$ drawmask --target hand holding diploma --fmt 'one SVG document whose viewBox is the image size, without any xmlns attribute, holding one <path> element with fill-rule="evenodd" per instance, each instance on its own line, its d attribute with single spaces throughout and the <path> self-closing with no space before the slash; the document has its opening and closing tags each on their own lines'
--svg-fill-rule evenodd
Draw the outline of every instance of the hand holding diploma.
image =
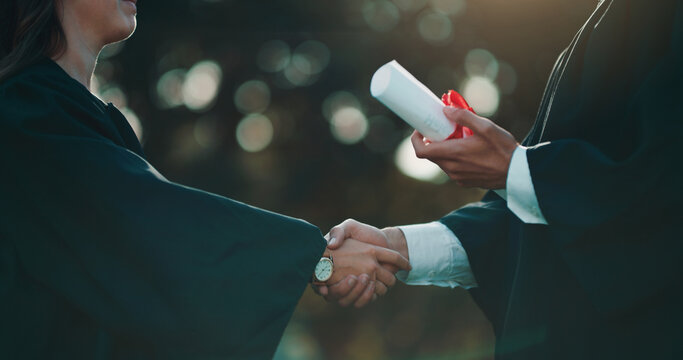
<svg viewBox="0 0 683 360">
<path fill-rule="evenodd" d="M 518 144 L 512 135 L 488 119 L 476 115 L 461 95 L 451 89 L 440 101 L 430 90 L 396 62 L 392 61 L 379 69 L 372 78 L 370 93 L 415 129 L 412 140 L 417 156 L 434 162 L 461 186 L 491 189 L 503 189 L 506 185 L 507 173 L 512 155 Z"/>
<path fill-rule="evenodd" d="M 426 141 L 423 135 L 416 130 L 411 139 L 417 157 L 427 159 L 435 163 L 454 180 L 460 185 L 466 187 L 478 187 L 488 189 L 504 189 L 506 185 L 507 175 L 512 155 L 518 144 L 511 134 L 488 119 L 479 116 L 467 110 L 446 107 L 442 110 L 447 118 L 472 130 L 474 134 L 466 138 L 449 140 L 441 142 L 432 142 Z"/>
</svg>

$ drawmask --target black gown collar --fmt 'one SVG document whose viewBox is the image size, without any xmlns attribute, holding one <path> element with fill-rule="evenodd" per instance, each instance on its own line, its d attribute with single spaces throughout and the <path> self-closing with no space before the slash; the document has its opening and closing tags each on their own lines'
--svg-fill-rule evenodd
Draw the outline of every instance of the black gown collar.
<svg viewBox="0 0 683 360">
<path fill-rule="evenodd" d="M 47 57 L 43 57 L 31 70 L 51 76 L 57 76 L 59 81 L 63 81 L 67 88 L 76 92 L 75 96 L 82 96 L 89 100 L 89 103 L 95 107 L 97 111 L 109 119 L 120 137 L 119 141 L 122 141 L 124 146 L 135 153 L 144 158 L 145 156 L 143 149 L 133 130 L 124 115 L 111 103 L 105 103 L 91 92 L 82 84 L 72 77 L 60 66 L 54 61 Z"/>
</svg>

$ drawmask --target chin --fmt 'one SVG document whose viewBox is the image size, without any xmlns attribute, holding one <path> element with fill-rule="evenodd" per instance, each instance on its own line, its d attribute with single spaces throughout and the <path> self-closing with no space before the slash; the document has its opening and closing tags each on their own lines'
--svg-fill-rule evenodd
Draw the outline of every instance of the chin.
<svg viewBox="0 0 683 360">
<path fill-rule="evenodd" d="M 135 32 L 137 25 L 136 21 L 134 19 L 132 23 L 129 27 L 125 33 L 126 34 L 124 38 L 121 40 L 125 40 L 131 37 Z"/>
<path fill-rule="evenodd" d="M 117 31 L 113 32 L 107 39 L 104 43 L 109 44 L 119 42 L 128 39 L 135 33 L 137 23 L 134 17 L 132 20 L 126 21 L 126 25 L 118 26 Z"/>
</svg>

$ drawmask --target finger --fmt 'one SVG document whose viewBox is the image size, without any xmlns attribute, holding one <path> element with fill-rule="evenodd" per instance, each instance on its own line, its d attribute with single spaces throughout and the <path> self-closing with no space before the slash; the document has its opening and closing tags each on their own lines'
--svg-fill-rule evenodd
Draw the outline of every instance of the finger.
<svg viewBox="0 0 683 360">
<path fill-rule="evenodd" d="M 402 256 L 398 252 L 384 248 L 376 247 L 375 252 L 378 262 L 392 264 L 403 270 L 409 271 L 412 269 L 409 261 Z"/>
<path fill-rule="evenodd" d="M 460 154 L 465 143 L 466 139 L 448 140 L 440 142 L 425 144 L 424 141 L 419 138 L 421 135 L 415 133 L 411 138 L 415 153 L 418 158 L 427 159 L 433 162 L 436 162 L 440 160 L 456 160 Z"/>
<path fill-rule="evenodd" d="M 392 273 L 395 274 L 400 270 L 398 267 L 392 264 L 386 263 L 381 263 L 381 266 Z"/>
<path fill-rule="evenodd" d="M 378 296 L 376 293 L 374 294 L 373 295 L 371 302 L 375 302 L 378 298 Z"/>
<path fill-rule="evenodd" d="M 344 234 L 345 229 L 339 225 L 332 228 L 328 234 L 327 237 L 328 244 L 327 247 L 332 250 L 338 249 L 346 238 Z"/>
<path fill-rule="evenodd" d="M 373 296 L 375 296 L 375 281 L 372 281 L 368 286 L 367 288 L 360 297 L 355 302 L 354 306 L 357 308 L 361 308 L 365 306 L 372 301 Z"/>
<path fill-rule="evenodd" d="M 427 148 L 433 144 L 426 145 L 423 135 L 416 130 L 413 133 L 411 137 L 411 142 L 414 148 L 417 158 L 425 158 L 429 152 Z"/>
<path fill-rule="evenodd" d="M 384 284 L 388 287 L 392 287 L 395 285 L 396 279 L 394 275 L 394 274 L 380 266 L 378 268 L 376 272 L 377 280 L 383 283 Z"/>
<path fill-rule="evenodd" d="M 332 250 L 338 249 L 346 239 L 353 236 L 355 227 L 357 226 L 358 222 L 352 219 L 348 219 L 340 224 L 332 228 L 328 234 L 329 234 L 328 248 Z"/>
<path fill-rule="evenodd" d="M 467 127 L 474 131 L 475 134 L 481 134 L 485 132 L 493 123 L 489 120 L 485 118 L 479 116 L 467 110 L 459 109 L 452 107 L 445 107 L 443 111 L 447 118 L 454 121 L 459 124 Z"/>
<path fill-rule="evenodd" d="M 335 284 L 328 286 L 328 295 L 327 300 L 336 300 L 348 295 L 354 288 L 359 282 L 358 276 L 353 275 L 349 275 L 341 281 Z"/>
<path fill-rule="evenodd" d="M 325 239 L 327 243 L 327 247 L 329 248 L 329 246 L 332 242 L 331 236 L 329 231 L 328 233 L 324 235 L 324 239 Z M 335 242 L 336 244 L 336 240 L 335 238 Z"/>
<path fill-rule="evenodd" d="M 382 281 L 378 281 L 376 282 L 375 283 L 375 294 L 381 296 L 385 295 L 388 291 L 388 287 L 381 282 Z"/>
<path fill-rule="evenodd" d="M 387 246 L 386 238 L 382 236 L 381 232 L 377 228 L 357 221 L 353 219 L 348 219 L 330 231 L 331 243 L 328 247 L 333 250 L 339 248 L 344 240 L 350 238 L 363 242 L 374 245 L 385 247 Z"/>
<path fill-rule="evenodd" d="M 352 290 L 345 296 L 339 299 L 338 304 L 343 307 L 346 307 L 356 302 L 359 297 L 366 292 L 369 285 L 371 283 L 368 275 L 364 274 L 360 276 L 360 280 Z"/>
</svg>

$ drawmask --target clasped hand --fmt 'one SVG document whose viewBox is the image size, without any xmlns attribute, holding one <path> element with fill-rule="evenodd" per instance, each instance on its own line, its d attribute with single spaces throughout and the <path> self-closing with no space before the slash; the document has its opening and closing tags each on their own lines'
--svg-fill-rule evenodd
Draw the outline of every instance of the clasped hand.
<svg viewBox="0 0 683 360">
<path fill-rule="evenodd" d="M 411 267 L 408 260 L 408 254 L 404 236 L 398 229 L 390 228 L 382 230 L 353 220 L 348 220 L 333 228 L 327 236 L 329 241 L 328 248 L 333 252 L 334 270 L 332 278 L 328 281 L 326 286 L 313 286 L 315 291 L 329 301 L 334 301 L 345 307 L 352 305 L 359 308 L 364 306 L 385 294 L 396 282 L 395 274 L 400 270 L 410 271 Z"/>
</svg>

